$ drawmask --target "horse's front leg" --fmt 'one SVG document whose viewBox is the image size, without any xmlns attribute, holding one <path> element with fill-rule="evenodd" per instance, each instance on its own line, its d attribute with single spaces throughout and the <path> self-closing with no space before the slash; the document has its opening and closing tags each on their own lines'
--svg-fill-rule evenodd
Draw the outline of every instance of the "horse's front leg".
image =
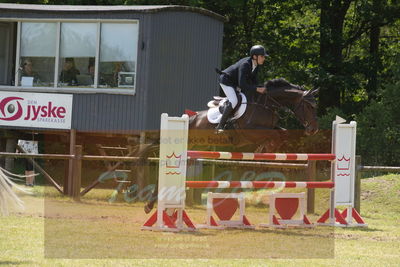
<svg viewBox="0 0 400 267">
<path fill-rule="evenodd" d="M 147 215 L 154 207 L 155 202 L 157 201 L 158 193 L 158 180 L 157 180 L 155 188 L 152 193 L 151 197 L 147 203 L 144 207 L 144 210 Z"/>
</svg>

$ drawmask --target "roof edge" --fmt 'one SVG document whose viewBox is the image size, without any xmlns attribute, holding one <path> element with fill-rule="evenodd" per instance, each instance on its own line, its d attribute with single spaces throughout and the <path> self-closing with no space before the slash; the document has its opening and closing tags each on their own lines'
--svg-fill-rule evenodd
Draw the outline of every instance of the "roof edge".
<svg viewBox="0 0 400 267">
<path fill-rule="evenodd" d="M 4 9 L 11 10 L 37 11 L 44 12 L 48 11 L 57 12 L 55 11 L 64 12 L 99 12 L 97 11 L 106 12 L 133 11 L 143 13 L 154 13 L 164 11 L 186 11 L 191 12 L 198 13 L 214 18 L 223 22 L 228 22 L 227 18 L 212 11 L 203 8 L 197 7 L 186 6 L 176 5 L 107 5 L 109 6 L 101 5 L 96 6 L 92 5 L 48 5 L 26 4 L 0 3 L 0 10 Z"/>
</svg>

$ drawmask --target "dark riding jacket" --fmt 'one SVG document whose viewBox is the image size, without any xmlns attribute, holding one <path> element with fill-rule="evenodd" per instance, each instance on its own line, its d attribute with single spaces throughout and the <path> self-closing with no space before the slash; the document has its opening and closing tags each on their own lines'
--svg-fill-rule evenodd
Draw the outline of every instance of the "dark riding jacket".
<svg viewBox="0 0 400 267">
<path fill-rule="evenodd" d="M 252 72 L 252 61 L 250 57 L 246 57 L 239 60 L 239 61 L 225 69 L 220 76 L 220 83 L 234 88 L 239 87 L 244 94 L 245 94 L 247 98 L 252 98 L 255 94 L 257 87 L 258 82 L 257 79 L 257 75 L 259 67 L 257 65 Z"/>
</svg>

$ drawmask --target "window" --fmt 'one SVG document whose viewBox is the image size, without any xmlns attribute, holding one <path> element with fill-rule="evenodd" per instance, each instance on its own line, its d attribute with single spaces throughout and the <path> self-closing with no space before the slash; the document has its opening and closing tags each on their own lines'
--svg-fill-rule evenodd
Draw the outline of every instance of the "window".
<svg viewBox="0 0 400 267">
<path fill-rule="evenodd" d="M 58 84 L 60 87 L 67 86 L 93 87 L 94 83 L 95 65 L 97 34 L 97 23 L 61 23 L 61 37 L 59 69 L 59 82 Z"/>
<path fill-rule="evenodd" d="M 0 85 L 13 85 L 13 75 L 15 68 L 13 70 L 12 66 L 13 60 L 16 58 L 13 56 L 14 46 L 15 46 L 13 42 L 14 38 L 13 33 L 14 35 L 14 30 L 15 24 L 6 22 L 0 22 Z"/>
<path fill-rule="evenodd" d="M 56 51 L 57 23 L 38 23 L 24 22 L 21 26 L 21 38 L 20 61 L 19 85 L 26 86 L 54 86 L 54 81 L 55 61 Z"/>
<path fill-rule="evenodd" d="M 100 78 L 99 85 L 105 87 L 116 87 L 125 88 L 134 87 L 135 83 L 135 75 L 136 55 L 138 39 L 138 29 L 137 24 L 104 23 L 102 22 L 101 30 L 100 53 Z"/>
<path fill-rule="evenodd" d="M 138 42 L 138 21 L 120 23 L 116 22 L 67 22 L 19 22 L 19 51 L 15 54 L 20 67 L 16 67 L 16 86 L 29 87 L 47 87 L 72 89 L 95 88 L 99 91 L 103 91 L 107 89 L 132 92 L 136 85 L 136 73 Z"/>
</svg>

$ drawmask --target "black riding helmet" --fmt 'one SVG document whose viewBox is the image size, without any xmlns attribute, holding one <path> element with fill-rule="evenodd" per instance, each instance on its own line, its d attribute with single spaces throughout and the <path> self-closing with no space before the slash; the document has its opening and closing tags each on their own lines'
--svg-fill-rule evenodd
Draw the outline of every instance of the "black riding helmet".
<svg viewBox="0 0 400 267">
<path fill-rule="evenodd" d="M 252 57 L 254 55 L 259 55 L 268 56 L 268 55 L 265 50 L 265 48 L 261 45 L 255 45 L 251 47 L 250 52 L 250 57 Z"/>
</svg>

